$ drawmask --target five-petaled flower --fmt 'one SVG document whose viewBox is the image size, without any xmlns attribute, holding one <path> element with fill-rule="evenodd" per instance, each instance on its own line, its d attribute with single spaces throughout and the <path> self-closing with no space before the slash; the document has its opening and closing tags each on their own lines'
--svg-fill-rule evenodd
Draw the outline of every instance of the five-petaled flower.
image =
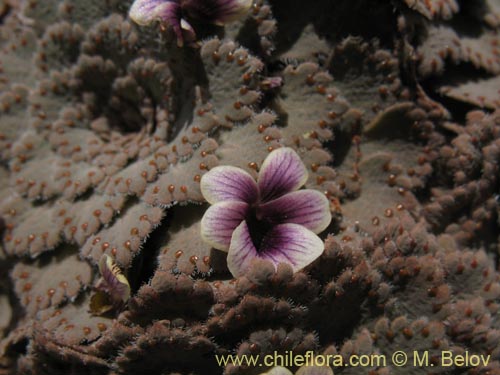
<svg viewBox="0 0 500 375">
<path fill-rule="evenodd" d="M 317 234 L 326 229 L 330 223 L 331 217 L 328 199 L 319 191 L 309 189 L 297 190 L 307 182 L 308 173 L 300 158 L 292 148 L 281 148 L 271 152 L 262 164 L 257 181 L 244 170 L 231 166 L 223 166 L 215 167 L 204 175 L 201 181 L 201 191 L 207 201 L 211 204 L 201 221 L 201 234 L 203 239 L 216 249 L 228 251 L 227 264 L 231 273 L 236 277 L 244 274 L 253 259 L 258 258 L 270 260 L 276 266 L 280 263 L 289 263 L 294 271 L 302 269 L 320 256 L 324 249 L 324 244 Z"/>
<path fill-rule="evenodd" d="M 185 41 L 195 41 L 195 32 L 190 22 L 194 21 L 200 23 L 222 25 L 240 18 L 244 16 L 252 5 L 253 0 L 135 0 L 130 9 L 129 14 L 130 18 L 139 25 L 148 25 L 158 20 L 163 27 L 172 29 L 177 39 L 177 45 L 182 46 Z"/>
</svg>

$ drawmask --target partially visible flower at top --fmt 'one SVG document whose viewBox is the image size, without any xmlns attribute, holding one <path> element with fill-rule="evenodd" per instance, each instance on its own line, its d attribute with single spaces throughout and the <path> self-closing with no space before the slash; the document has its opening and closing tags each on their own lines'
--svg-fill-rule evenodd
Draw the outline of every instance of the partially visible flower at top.
<svg viewBox="0 0 500 375">
<path fill-rule="evenodd" d="M 304 365 L 298 369 L 295 375 L 333 375 L 333 371 L 328 365 L 320 366 Z M 259 375 L 294 375 L 291 371 L 286 368 L 279 366 L 271 368 L 268 372 Z M 307 358 L 306 356 L 306 361 L 310 360 L 313 363 L 314 358 L 311 357 Z M 318 359 L 322 361 L 324 359 Z M 312 352 L 307 352 L 306 354 Z"/>
<path fill-rule="evenodd" d="M 182 46 L 185 41 L 194 41 L 196 37 L 194 29 L 188 21 L 192 21 L 222 25 L 236 20 L 246 15 L 254 0 L 135 0 L 130 9 L 129 14 L 130 18 L 139 25 L 148 25 L 155 21 L 160 21 L 161 27 L 172 28 L 176 36 L 178 45 Z"/>
<path fill-rule="evenodd" d="M 95 315 L 102 315 L 111 310 L 118 310 L 127 302 L 130 297 L 130 287 L 129 282 L 113 259 L 104 253 L 99 262 L 99 269 L 101 276 L 96 286 L 97 291 L 91 298 L 90 310 Z"/>
<path fill-rule="evenodd" d="M 279 263 L 289 263 L 295 272 L 303 268 L 320 256 L 324 249 L 323 241 L 316 235 L 326 229 L 331 221 L 331 216 L 328 199 L 319 191 L 309 189 L 297 190 L 307 182 L 308 173 L 300 158 L 292 148 L 281 148 L 271 152 L 263 163 L 256 182 L 253 177 L 244 170 L 231 166 L 223 166 L 215 167 L 204 175 L 201 180 L 201 191 L 206 200 L 212 205 L 203 216 L 201 223 L 201 234 L 203 239 L 216 249 L 228 251 L 227 263 L 230 271 L 236 278 L 246 272 L 253 258 L 269 259 L 276 267 Z"/>
</svg>

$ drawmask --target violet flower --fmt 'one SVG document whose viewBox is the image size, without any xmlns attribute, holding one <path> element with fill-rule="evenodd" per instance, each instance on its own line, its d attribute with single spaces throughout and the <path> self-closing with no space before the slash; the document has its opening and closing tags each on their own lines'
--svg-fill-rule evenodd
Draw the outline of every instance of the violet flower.
<svg viewBox="0 0 500 375">
<path fill-rule="evenodd" d="M 240 18 L 246 14 L 252 4 L 253 0 L 135 0 L 130 9 L 129 14 L 130 18 L 139 25 L 148 25 L 155 21 L 159 21 L 163 27 L 171 27 L 177 38 L 177 45 L 182 46 L 185 41 L 195 41 L 195 32 L 189 21 L 222 25 Z"/>
<path fill-rule="evenodd" d="M 130 297 L 130 286 L 128 281 L 118 266 L 110 256 L 103 254 L 98 265 L 101 276 L 96 286 L 96 293 L 91 297 L 90 310 L 95 315 L 102 315 L 113 309 L 119 310 L 128 300 Z"/>
<path fill-rule="evenodd" d="M 206 212 L 201 222 L 201 234 L 203 239 L 216 249 L 228 251 L 227 263 L 230 271 L 236 278 L 246 272 L 253 258 L 269 259 L 276 267 L 279 263 L 289 263 L 295 272 L 302 269 L 320 256 L 324 249 L 323 241 L 316 235 L 326 229 L 330 223 L 331 217 L 328 200 L 321 192 L 309 189 L 297 190 L 307 182 L 308 173 L 299 156 L 290 148 L 280 148 L 270 153 L 263 163 L 257 181 L 244 170 L 230 166 L 217 166 L 204 175 L 201 180 L 201 191 L 207 201 L 212 204 Z"/>
</svg>

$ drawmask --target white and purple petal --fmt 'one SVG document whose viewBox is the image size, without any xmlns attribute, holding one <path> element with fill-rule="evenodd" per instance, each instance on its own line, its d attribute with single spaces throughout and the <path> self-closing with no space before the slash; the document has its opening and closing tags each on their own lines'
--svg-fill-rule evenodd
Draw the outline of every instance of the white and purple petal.
<svg viewBox="0 0 500 375">
<path fill-rule="evenodd" d="M 266 235 L 260 244 L 259 255 L 261 258 L 271 260 L 276 266 L 280 263 L 287 263 L 291 265 L 294 272 L 297 272 L 311 263 L 321 255 L 324 250 L 324 244 L 320 238 L 315 234 L 301 225 L 290 223 L 288 224 L 281 224 L 273 227 Z"/>
<path fill-rule="evenodd" d="M 176 1 L 160 0 L 135 0 L 129 11 L 130 18 L 139 25 L 148 25 L 155 21 L 159 20 L 170 25 L 179 27 L 180 21 L 180 9 L 179 5 Z"/>
<path fill-rule="evenodd" d="M 266 202 L 285 194 L 298 189 L 307 182 L 308 173 L 302 161 L 297 153 L 292 148 L 280 148 L 271 152 L 264 161 L 259 172 L 258 183 L 262 202 Z"/>
<path fill-rule="evenodd" d="M 211 204 L 223 201 L 240 201 L 252 204 L 258 199 L 258 190 L 256 182 L 250 174 L 239 168 L 231 166 L 218 166 L 206 173 L 202 178 L 200 184 L 201 191 L 205 199 Z"/>
<path fill-rule="evenodd" d="M 316 190 L 306 189 L 289 193 L 259 206 L 257 213 L 258 217 L 275 224 L 290 223 L 299 224 L 315 233 L 319 233 L 326 229 L 332 220 L 329 202 L 325 195 Z"/>
<path fill-rule="evenodd" d="M 233 233 L 227 259 L 228 267 L 232 274 L 236 277 L 243 275 L 248 269 L 253 259 L 258 258 L 269 260 L 277 267 L 279 263 L 285 263 L 290 264 L 295 273 L 311 263 L 321 255 L 324 250 L 324 244 L 318 236 L 309 230 L 298 224 L 283 224 L 275 226 L 269 231 L 263 239 L 257 250 L 252 241 L 250 231 L 246 222 L 242 222 Z"/>
<path fill-rule="evenodd" d="M 227 260 L 227 265 L 229 270 L 234 277 L 238 277 L 244 274 L 250 266 L 252 260 L 258 258 L 259 255 L 253 243 L 247 223 L 244 220 L 234 231 L 231 240 Z"/>
<path fill-rule="evenodd" d="M 247 203 L 238 201 L 226 201 L 217 203 L 208 208 L 201 221 L 201 235 L 204 240 L 213 247 L 220 250 L 227 251 L 229 248 L 232 236 L 234 231 L 244 220 L 250 206 Z"/>
<path fill-rule="evenodd" d="M 213 23 L 222 25 L 223 24 L 234 21 L 246 15 L 254 0 L 186 0 L 182 1 L 182 11 L 190 17 L 206 23 Z"/>
</svg>

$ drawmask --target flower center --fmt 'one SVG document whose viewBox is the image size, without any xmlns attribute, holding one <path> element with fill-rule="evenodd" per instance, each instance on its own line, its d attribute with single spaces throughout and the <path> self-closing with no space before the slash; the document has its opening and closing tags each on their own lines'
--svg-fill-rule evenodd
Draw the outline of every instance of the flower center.
<svg viewBox="0 0 500 375">
<path fill-rule="evenodd" d="M 247 223 L 249 230 L 250 235 L 253 244 L 259 253 L 262 246 L 262 242 L 268 232 L 272 229 L 275 224 L 261 215 L 259 215 L 258 206 L 252 206 L 247 215 L 245 219 Z"/>
</svg>

